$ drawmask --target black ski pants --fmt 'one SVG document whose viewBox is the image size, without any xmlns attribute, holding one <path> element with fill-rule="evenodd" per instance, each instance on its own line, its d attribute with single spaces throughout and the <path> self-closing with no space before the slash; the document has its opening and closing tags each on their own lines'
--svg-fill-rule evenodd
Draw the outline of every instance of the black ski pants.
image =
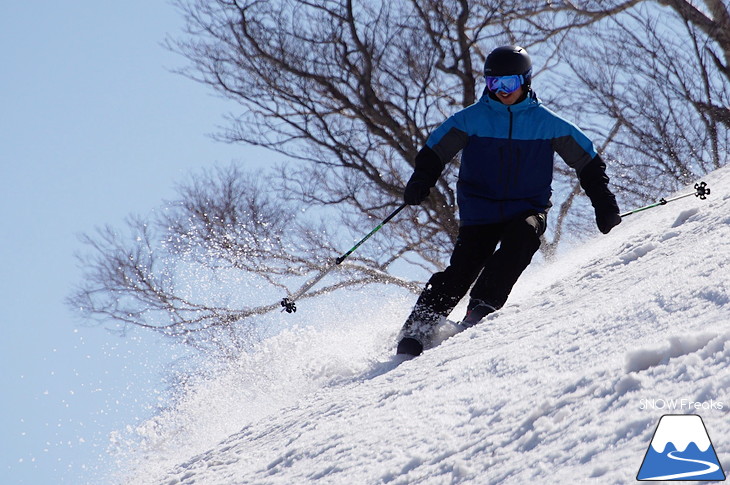
<svg viewBox="0 0 730 485">
<path fill-rule="evenodd" d="M 515 283 L 531 261 L 533 256 L 540 246 L 540 237 L 546 229 L 546 214 L 541 213 L 522 216 L 511 221 L 493 224 L 461 226 L 448 268 L 443 271 L 434 274 L 426 285 L 405 325 L 406 329 L 416 322 L 420 325 L 432 325 L 441 317 L 447 316 L 472 287 L 470 294 L 472 301 L 479 300 L 497 309 L 504 305 Z"/>
</svg>

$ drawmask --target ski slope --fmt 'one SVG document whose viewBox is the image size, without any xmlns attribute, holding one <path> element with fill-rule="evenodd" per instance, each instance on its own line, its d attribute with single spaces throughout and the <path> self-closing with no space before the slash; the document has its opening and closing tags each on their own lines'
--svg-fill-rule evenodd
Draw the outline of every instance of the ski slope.
<svg viewBox="0 0 730 485">
<path fill-rule="evenodd" d="M 705 202 L 692 197 L 627 218 L 607 236 L 598 236 L 555 261 L 531 267 L 517 285 L 506 307 L 477 326 L 449 339 L 415 359 L 398 364 L 392 357 L 395 336 L 416 297 L 386 290 L 337 295 L 351 307 L 330 321 L 284 331 L 215 376 L 195 382 L 175 406 L 130 431 L 135 442 L 117 455 L 121 471 L 112 479 L 118 483 L 161 484 L 417 484 L 633 483 L 662 414 L 701 414 L 725 473 L 730 465 L 730 192 L 730 169 L 724 168 L 704 178 L 713 192 Z M 463 316 L 463 304 L 455 309 L 452 320 Z M 305 314 L 315 303 L 307 302 L 298 311 Z"/>
</svg>

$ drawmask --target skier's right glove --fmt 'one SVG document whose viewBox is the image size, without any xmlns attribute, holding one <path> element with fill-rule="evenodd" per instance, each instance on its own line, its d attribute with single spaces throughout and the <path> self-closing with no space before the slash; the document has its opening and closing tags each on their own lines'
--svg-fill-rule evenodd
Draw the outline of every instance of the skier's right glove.
<svg viewBox="0 0 730 485">
<path fill-rule="evenodd" d="M 415 172 L 407 184 L 404 191 L 403 198 L 405 203 L 409 205 L 419 205 L 428 197 L 432 185 L 425 180 L 419 177 L 417 172 Z"/>
<path fill-rule="evenodd" d="M 403 198 L 405 203 L 409 205 L 419 205 L 428 197 L 431 187 L 435 186 L 439 178 L 444 166 L 437 154 L 430 147 L 424 146 L 417 155 L 415 161 L 415 169 L 405 188 Z"/>
</svg>

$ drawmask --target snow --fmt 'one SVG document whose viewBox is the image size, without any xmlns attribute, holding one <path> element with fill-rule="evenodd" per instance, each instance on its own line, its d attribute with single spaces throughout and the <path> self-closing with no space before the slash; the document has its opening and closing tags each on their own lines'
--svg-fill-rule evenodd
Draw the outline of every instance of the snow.
<svg viewBox="0 0 730 485">
<path fill-rule="evenodd" d="M 420 484 L 628 483 L 634 480 L 662 414 L 700 414 L 723 467 L 730 465 L 730 270 L 730 168 L 723 168 L 704 178 L 713 191 L 706 201 L 690 197 L 627 218 L 617 228 L 561 255 L 557 261 L 531 266 L 515 288 L 507 306 L 475 327 L 453 336 L 414 360 L 393 359 L 394 338 L 415 299 L 390 289 L 338 294 L 339 307 L 345 300 L 350 308 L 327 321 L 282 332 L 225 369 L 191 384 L 175 406 L 119 436 L 117 483 L 154 484 L 301 484 L 305 483 Z M 310 312 L 316 301 L 300 305 L 298 314 Z M 462 303 L 449 318 L 457 321 L 465 311 Z M 334 305 L 332 298 L 319 304 Z"/>
</svg>

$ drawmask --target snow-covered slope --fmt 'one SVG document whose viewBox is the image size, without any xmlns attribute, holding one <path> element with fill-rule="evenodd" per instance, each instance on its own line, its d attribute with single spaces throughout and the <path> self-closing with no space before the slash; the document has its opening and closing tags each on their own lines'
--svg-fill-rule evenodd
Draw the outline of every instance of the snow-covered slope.
<svg viewBox="0 0 730 485">
<path fill-rule="evenodd" d="M 633 483 L 660 417 L 664 414 L 700 413 L 725 471 L 730 465 L 730 191 L 730 168 L 721 169 L 704 179 L 713 191 L 705 202 L 691 197 L 628 218 L 608 236 L 599 236 L 551 263 L 530 268 L 502 311 L 413 360 L 397 365 L 391 358 L 395 335 L 415 298 L 348 293 L 349 313 L 309 328 L 288 330 L 268 341 L 227 371 L 193 386 L 176 407 L 134 431 L 144 438 L 134 458 L 124 455 L 125 483 L 193 484 L 413 483 L 436 484 L 465 483 Z M 464 307 L 459 306 L 452 317 L 458 319 Z"/>
</svg>

